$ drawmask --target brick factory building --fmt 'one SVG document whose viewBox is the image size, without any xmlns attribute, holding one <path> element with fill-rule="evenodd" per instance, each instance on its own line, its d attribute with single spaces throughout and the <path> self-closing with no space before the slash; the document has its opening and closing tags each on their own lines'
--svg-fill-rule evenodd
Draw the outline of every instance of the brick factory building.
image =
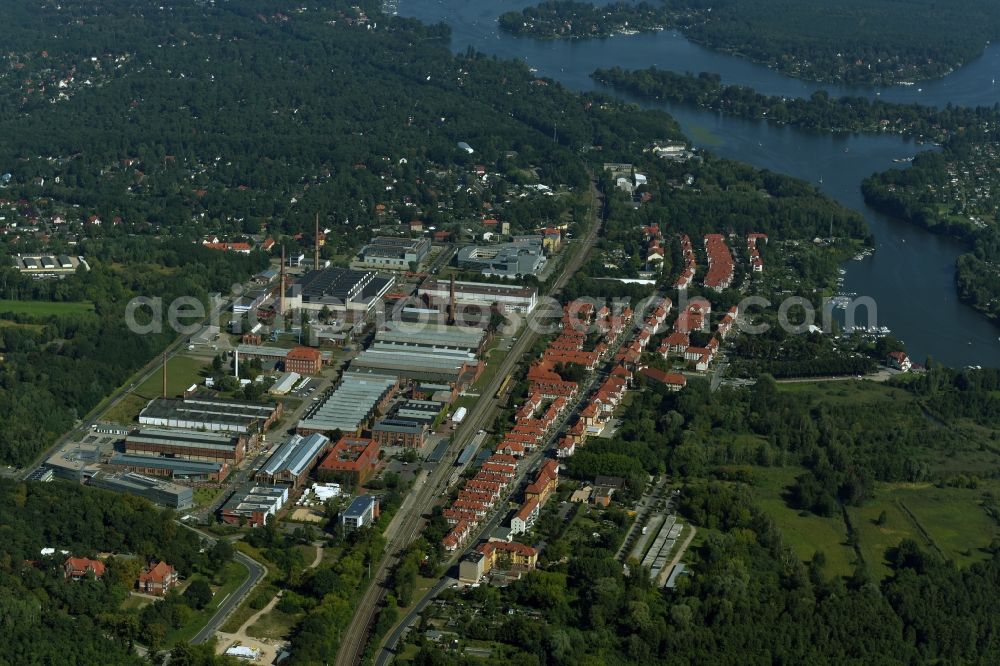
<svg viewBox="0 0 1000 666">
<path fill-rule="evenodd" d="M 311 375 L 318 374 L 322 367 L 322 353 L 317 349 L 302 346 L 298 346 L 289 351 L 285 360 L 285 370 L 288 372 L 293 372 L 303 375 Z"/>
<path fill-rule="evenodd" d="M 378 462 L 380 446 L 374 439 L 344 436 L 334 446 L 332 450 L 319 466 L 318 474 L 321 480 L 333 480 L 349 483 L 360 486 L 371 476 Z"/>
</svg>

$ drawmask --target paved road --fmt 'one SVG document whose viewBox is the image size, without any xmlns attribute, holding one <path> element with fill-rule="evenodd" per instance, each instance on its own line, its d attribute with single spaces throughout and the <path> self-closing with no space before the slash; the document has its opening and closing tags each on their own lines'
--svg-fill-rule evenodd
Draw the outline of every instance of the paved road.
<svg viewBox="0 0 1000 666">
<path fill-rule="evenodd" d="M 398 522 L 386 531 L 387 544 L 385 556 L 373 571 L 371 582 L 361 599 L 350 624 L 343 633 L 336 661 L 337 666 L 354 666 L 361 663 L 367 646 L 369 633 L 385 590 L 383 586 L 403 549 L 417 536 L 423 525 L 423 515 L 439 502 L 453 470 L 453 464 L 462 449 L 478 431 L 488 426 L 498 407 L 495 396 L 502 382 L 513 372 L 539 336 L 540 322 L 544 314 L 539 307 L 527 317 L 527 325 L 502 362 L 498 372 L 482 392 L 482 398 L 475 403 L 453 437 L 448 451 L 435 469 L 431 471 L 424 485 L 409 496 L 397 515 Z M 564 264 L 562 271 L 551 286 L 550 294 L 557 294 L 581 266 L 595 243 L 602 224 L 604 211 L 603 198 L 592 180 L 591 189 L 593 195 L 592 222 L 585 238 L 574 247 L 575 251 Z"/>
<path fill-rule="evenodd" d="M 623 345 L 632 340 L 635 333 L 641 329 L 646 314 L 656 299 L 650 299 L 644 306 L 635 312 L 632 335 L 623 334 L 609 351 L 608 360 L 602 370 L 590 374 L 586 387 L 579 391 L 574 401 L 555 424 L 536 451 L 518 465 L 517 475 L 511 485 L 511 495 L 519 491 L 526 478 L 536 472 L 554 442 L 562 435 L 569 420 L 593 393 L 601 382 L 608 376 L 608 370 L 614 363 L 614 356 Z M 418 615 L 411 612 L 390 632 L 385 641 L 376 651 L 376 664 L 384 665 L 391 662 L 399 640 Z M 507 512 L 505 501 L 500 501 L 489 520 L 474 531 L 469 541 L 470 546 L 465 552 L 469 552 L 483 535 L 489 534 L 500 522 Z M 428 591 L 416 606 L 422 609 L 441 591 L 440 583 Z M 451 557 L 447 563 L 451 564 L 465 554 L 460 551 Z M 659 483 L 666 484 L 665 478 Z M 658 484 L 657 491 L 663 487 Z"/>
<path fill-rule="evenodd" d="M 228 617 L 263 579 L 267 573 L 267 567 L 239 551 L 235 551 L 234 560 L 247 568 L 249 574 L 239 587 L 230 594 L 220 605 L 213 616 L 191 641 L 194 644 L 204 643 L 215 634 Z M 211 545 L 215 543 L 217 539 L 199 530 L 178 521 L 181 526 L 196 533 Z"/>
<path fill-rule="evenodd" d="M 396 646 L 408 629 L 414 624 L 421 613 L 441 591 L 448 588 L 457 581 L 453 577 L 446 576 L 439 581 L 417 604 L 388 635 L 385 640 L 385 645 L 375 660 L 375 666 L 387 666 L 392 660 Z"/>
</svg>

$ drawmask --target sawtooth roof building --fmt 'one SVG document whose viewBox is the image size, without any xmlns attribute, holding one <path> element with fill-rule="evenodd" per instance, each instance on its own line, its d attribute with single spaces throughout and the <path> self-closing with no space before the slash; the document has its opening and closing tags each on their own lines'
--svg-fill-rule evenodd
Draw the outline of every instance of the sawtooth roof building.
<svg viewBox="0 0 1000 666">
<path fill-rule="evenodd" d="M 150 401 L 140 414 L 138 420 L 141 425 L 198 430 L 229 432 L 248 435 L 265 431 L 281 415 L 281 404 L 255 403 L 215 398 L 191 398 L 179 399 L 169 398 L 156 398 Z"/>
<path fill-rule="evenodd" d="M 341 434 L 357 433 L 365 425 L 386 408 L 394 396 L 399 385 L 399 377 L 388 374 L 345 372 L 339 385 L 327 399 L 299 422 L 297 429 L 299 434 L 323 433 L 328 434 L 338 430 Z"/>
<path fill-rule="evenodd" d="M 375 307 L 394 284 L 396 278 L 367 271 L 359 271 L 338 267 L 330 267 L 324 269 L 311 271 L 302 277 L 300 281 L 286 291 L 286 308 L 320 311 L 325 307 L 335 314 L 351 321 L 364 319 Z"/>
<path fill-rule="evenodd" d="M 194 460 L 239 463 L 246 453 L 247 437 L 219 432 L 149 427 L 141 427 L 125 437 L 125 452 L 129 454 L 154 454 L 190 460 Z"/>
<path fill-rule="evenodd" d="M 315 433 L 307 436 L 293 435 L 280 446 L 254 476 L 257 482 L 275 485 L 286 484 L 296 488 L 303 484 L 320 456 L 329 449 L 330 439 L 321 434 Z"/>
</svg>

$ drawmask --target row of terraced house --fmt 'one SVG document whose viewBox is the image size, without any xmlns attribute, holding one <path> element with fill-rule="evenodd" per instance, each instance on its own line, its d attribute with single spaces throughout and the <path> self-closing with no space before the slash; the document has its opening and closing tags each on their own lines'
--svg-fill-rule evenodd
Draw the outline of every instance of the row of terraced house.
<svg viewBox="0 0 1000 666">
<path fill-rule="evenodd" d="M 564 307 L 560 334 L 547 347 L 540 358 L 528 370 L 529 396 L 514 416 L 514 424 L 497 446 L 494 454 L 483 463 L 475 477 L 466 481 L 456 500 L 443 514 L 452 528 L 442 542 L 446 550 L 453 551 L 468 539 L 472 531 L 508 492 L 517 475 L 518 464 L 524 457 L 543 445 L 546 437 L 557 424 L 580 389 L 578 382 L 566 380 L 556 371 L 557 367 L 573 363 L 592 371 L 608 355 L 610 348 L 627 329 L 633 313 L 627 308 L 617 316 L 605 306 L 598 309 L 591 303 L 574 301 Z M 557 482 L 559 464 L 550 459 L 543 467 L 539 477 L 528 489 L 524 504 L 511 525 L 524 525 L 531 522 Z M 597 330 L 602 336 L 591 351 L 584 351 L 589 330 Z M 616 406 L 625 390 L 615 384 L 615 392 L 605 392 L 603 399 L 610 400 L 613 394 Z M 541 483 L 551 489 L 537 494 L 531 489 Z M 586 427 L 582 416 L 577 427 Z"/>
<path fill-rule="evenodd" d="M 691 332 L 706 330 L 708 317 L 711 313 L 711 304 L 705 299 L 694 299 L 678 317 L 674 324 L 674 331 L 662 340 L 657 352 L 665 358 L 676 356 L 693 363 L 696 371 L 706 373 L 722 343 L 730 333 L 739 313 L 737 305 L 730 308 L 720 321 L 713 335 L 704 348 L 691 345 L 690 336 Z"/>
</svg>

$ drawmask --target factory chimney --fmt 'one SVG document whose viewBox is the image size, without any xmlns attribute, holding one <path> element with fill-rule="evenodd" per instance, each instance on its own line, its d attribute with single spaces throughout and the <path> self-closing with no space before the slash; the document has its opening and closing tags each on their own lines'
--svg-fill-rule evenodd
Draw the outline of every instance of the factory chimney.
<svg viewBox="0 0 1000 666">
<path fill-rule="evenodd" d="M 162 357 L 162 397 L 167 399 L 167 356 L 166 352 L 163 352 Z"/>
<path fill-rule="evenodd" d="M 455 325 L 456 321 L 456 300 L 455 277 L 453 273 L 450 281 L 449 300 L 447 318 L 447 325 Z"/>
<path fill-rule="evenodd" d="M 284 244 L 282 244 L 281 253 L 281 261 L 279 283 L 279 314 L 283 316 L 285 313 L 285 273 L 286 257 Z"/>
<path fill-rule="evenodd" d="M 314 243 L 314 262 L 313 266 L 314 270 L 320 270 L 320 248 L 319 225 L 319 214 L 317 211 L 315 218 Z"/>
</svg>

